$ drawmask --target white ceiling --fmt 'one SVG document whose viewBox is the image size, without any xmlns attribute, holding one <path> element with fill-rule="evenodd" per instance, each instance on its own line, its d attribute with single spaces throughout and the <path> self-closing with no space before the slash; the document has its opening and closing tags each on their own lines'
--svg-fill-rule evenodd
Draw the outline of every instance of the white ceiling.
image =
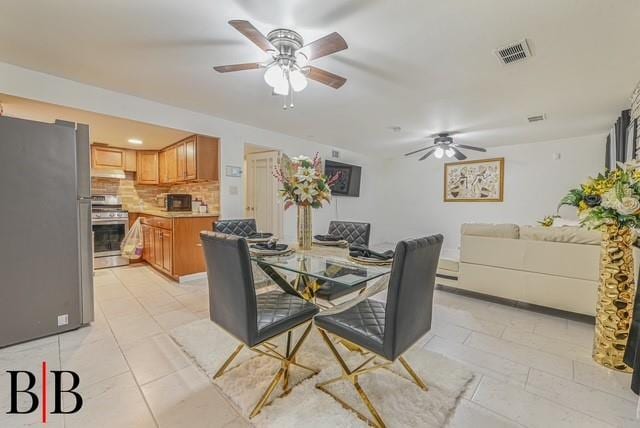
<svg viewBox="0 0 640 428">
<path fill-rule="evenodd" d="M 144 123 L 51 104 L 0 94 L 0 103 L 6 116 L 21 118 L 51 123 L 58 119 L 90 125 L 91 141 L 108 144 L 112 146 L 136 149 L 161 149 L 192 134 L 188 132 Z M 133 145 L 128 143 L 128 139 L 138 139 L 143 141 L 143 145 Z"/>
<path fill-rule="evenodd" d="M 480 0 L 353 0 L 240 0 L 232 1 L 116 0 L 2 1 L 0 19 L 0 60 L 32 69 L 332 145 L 367 152 L 400 153 L 420 146 L 420 138 L 439 131 L 461 131 L 458 142 L 486 146 L 524 143 L 606 132 L 622 109 L 628 107 L 630 93 L 640 77 L 640 57 L 637 53 L 640 36 L 640 2 L 636 0 Z M 281 111 L 281 99 L 273 96 L 257 70 L 222 75 L 212 71 L 211 66 L 264 60 L 266 55 L 226 23 L 230 19 L 247 19 L 265 33 L 280 26 L 295 28 L 308 42 L 336 30 L 348 41 L 349 49 L 313 63 L 349 79 L 343 88 L 335 90 L 313 82 L 297 98 L 295 111 Z M 526 62 L 505 66 L 499 64 L 492 50 L 525 37 L 530 41 L 534 56 Z M 529 125 L 525 117 L 546 112 L 549 121 Z M 394 134 L 388 126 L 402 126 L 402 131 Z"/>
</svg>

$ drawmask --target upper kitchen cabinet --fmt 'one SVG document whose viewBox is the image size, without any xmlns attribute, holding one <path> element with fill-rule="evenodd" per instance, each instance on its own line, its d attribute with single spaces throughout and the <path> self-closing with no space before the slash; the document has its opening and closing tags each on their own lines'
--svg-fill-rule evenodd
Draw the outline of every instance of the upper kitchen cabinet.
<svg viewBox="0 0 640 428">
<path fill-rule="evenodd" d="M 186 169 L 185 167 L 186 178 L 190 180 L 207 181 L 219 181 L 219 141 L 217 138 L 199 135 L 193 139 L 185 141 L 185 155 Z"/>
<path fill-rule="evenodd" d="M 137 170 L 137 154 L 136 150 L 125 149 L 124 152 L 125 159 L 124 160 L 124 171 L 131 172 L 136 172 Z"/>
<path fill-rule="evenodd" d="M 136 180 L 138 184 L 159 184 L 159 153 L 156 151 L 137 151 L 137 169 Z"/>
<path fill-rule="evenodd" d="M 91 152 L 92 168 L 105 169 L 124 169 L 125 158 L 122 150 L 106 146 L 96 145 L 91 145 Z"/>
<path fill-rule="evenodd" d="M 97 169 L 122 170 L 131 172 L 135 172 L 137 170 L 136 159 L 136 151 L 111 147 L 103 145 L 97 145 L 95 144 L 91 146 L 91 162 L 92 168 Z"/>
<path fill-rule="evenodd" d="M 166 181 L 161 182 L 166 183 L 198 181 L 215 181 L 219 180 L 218 138 L 199 135 L 193 135 L 163 150 L 166 164 Z"/>
</svg>

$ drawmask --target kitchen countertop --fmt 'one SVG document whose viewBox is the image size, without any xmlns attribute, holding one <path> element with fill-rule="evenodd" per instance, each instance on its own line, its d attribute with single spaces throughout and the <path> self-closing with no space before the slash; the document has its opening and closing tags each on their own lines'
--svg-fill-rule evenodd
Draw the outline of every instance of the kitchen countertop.
<svg viewBox="0 0 640 428">
<path fill-rule="evenodd" d="M 130 213 L 143 214 L 153 216 L 168 218 L 187 218 L 210 217 L 218 217 L 220 213 L 214 212 L 203 213 L 183 212 L 171 212 L 165 211 L 158 209 L 132 209 L 127 211 Z"/>
</svg>

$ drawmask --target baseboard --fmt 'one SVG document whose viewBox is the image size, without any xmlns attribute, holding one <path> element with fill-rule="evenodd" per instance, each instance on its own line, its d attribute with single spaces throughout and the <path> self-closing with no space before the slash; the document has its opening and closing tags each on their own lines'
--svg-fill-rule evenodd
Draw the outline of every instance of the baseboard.
<svg viewBox="0 0 640 428">
<path fill-rule="evenodd" d="M 595 317 L 591 316 L 549 307 L 532 304 L 506 298 L 495 296 L 485 294 L 467 290 L 440 284 L 436 284 L 436 289 L 452 293 L 490 302 L 518 308 L 548 315 L 556 316 L 572 320 L 591 324 L 595 324 Z"/>
<path fill-rule="evenodd" d="M 207 273 L 205 272 L 202 272 L 198 273 L 181 276 L 177 279 L 179 283 L 184 283 L 188 282 L 207 278 Z"/>
</svg>

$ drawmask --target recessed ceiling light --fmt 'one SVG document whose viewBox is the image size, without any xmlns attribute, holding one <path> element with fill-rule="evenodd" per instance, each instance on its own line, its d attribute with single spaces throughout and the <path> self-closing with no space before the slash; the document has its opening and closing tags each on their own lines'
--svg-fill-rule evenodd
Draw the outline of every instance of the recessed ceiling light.
<svg viewBox="0 0 640 428">
<path fill-rule="evenodd" d="M 132 139 L 128 139 L 128 143 L 138 145 L 142 145 L 143 143 L 143 141 L 139 139 L 131 138 Z"/>
</svg>

